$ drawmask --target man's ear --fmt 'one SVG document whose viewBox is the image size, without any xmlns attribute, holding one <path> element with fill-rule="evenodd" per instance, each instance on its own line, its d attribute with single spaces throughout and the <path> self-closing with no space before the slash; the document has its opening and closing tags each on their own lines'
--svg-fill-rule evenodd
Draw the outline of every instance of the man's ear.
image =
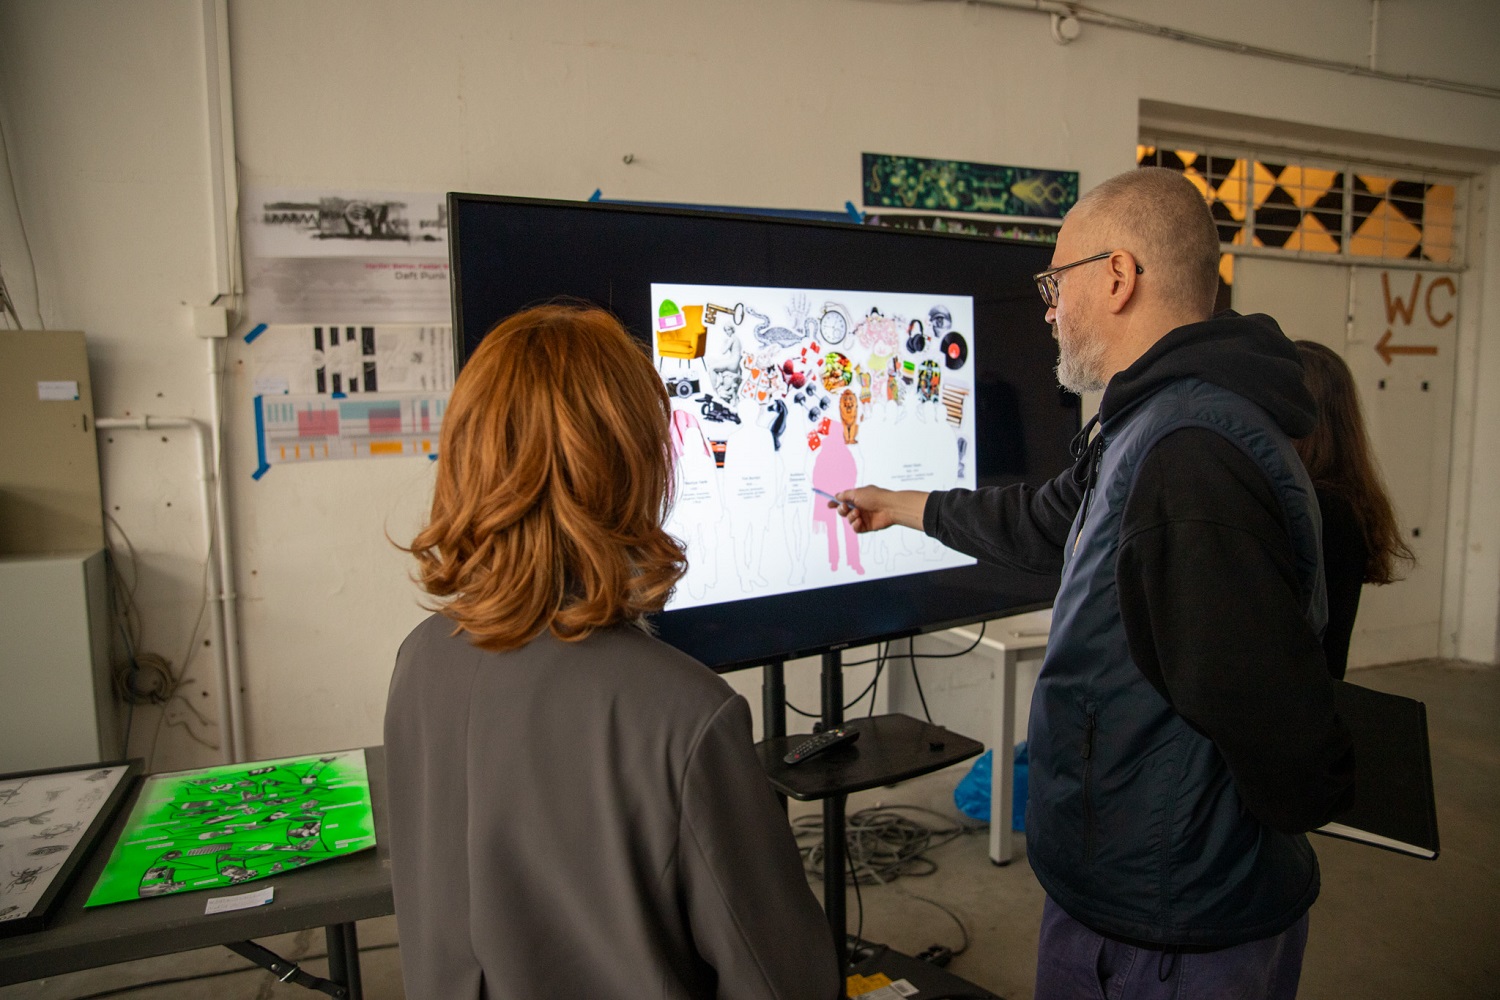
<svg viewBox="0 0 1500 1000">
<path fill-rule="evenodd" d="M 1109 283 L 1106 298 L 1107 307 L 1111 313 L 1119 313 L 1131 302 L 1137 291 L 1138 266 L 1135 258 L 1127 251 L 1120 250 L 1113 253 L 1104 263 Z"/>
</svg>

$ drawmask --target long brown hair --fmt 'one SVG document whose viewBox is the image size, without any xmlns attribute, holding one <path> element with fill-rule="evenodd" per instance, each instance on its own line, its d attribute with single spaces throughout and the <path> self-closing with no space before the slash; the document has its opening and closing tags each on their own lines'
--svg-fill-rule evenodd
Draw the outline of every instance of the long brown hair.
<svg viewBox="0 0 1500 1000">
<path fill-rule="evenodd" d="M 418 582 L 430 595 L 451 599 L 438 608 L 483 648 L 498 651 L 520 647 L 546 629 L 563 640 L 579 640 L 598 629 L 660 610 L 686 566 L 682 548 L 662 527 L 671 489 L 670 408 L 664 385 L 643 350 L 610 314 L 589 306 L 547 305 L 510 316 L 487 335 L 460 373 L 444 415 L 431 519 L 407 548 L 419 562 Z"/>
<path fill-rule="evenodd" d="M 1319 415 L 1316 427 L 1309 435 L 1293 442 L 1316 488 L 1341 496 L 1350 503 L 1369 552 L 1365 582 L 1385 585 L 1399 579 L 1397 563 L 1414 564 L 1415 555 L 1403 539 L 1369 443 L 1352 374 L 1340 355 L 1322 344 L 1306 340 L 1296 342 L 1306 385 L 1318 405 Z"/>
</svg>

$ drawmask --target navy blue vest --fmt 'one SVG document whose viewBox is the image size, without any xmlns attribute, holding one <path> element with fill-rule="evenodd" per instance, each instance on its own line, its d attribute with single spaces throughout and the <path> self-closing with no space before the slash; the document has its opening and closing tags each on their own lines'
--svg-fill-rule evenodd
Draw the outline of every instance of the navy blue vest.
<svg viewBox="0 0 1500 1000">
<path fill-rule="evenodd" d="M 1162 946 L 1221 947 L 1278 934 L 1309 908 L 1319 890 L 1318 862 L 1305 836 L 1283 834 L 1264 826 L 1244 809 L 1224 760 L 1209 739 L 1192 729 L 1142 675 L 1127 648 L 1115 574 L 1123 513 L 1142 459 L 1165 434 L 1188 427 L 1208 428 L 1235 443 L 1262 468 L 1281 501 L 1295 547 L 1306 617 L 1320 635 L 1326 620 L 1318 510 L 1312 486 L 1288 439 L 1266 412 L 1237 394 L 1196 379 L 1181 379 L 1102 424 L 1096 482 L 1070 532 L 1048 649 L 1032 701 L 1029 736 L 1030 772 L 1026 825 L 1029 861 L 1045 890 L 1067 913 L 1104 935 Z"/>
</svg>

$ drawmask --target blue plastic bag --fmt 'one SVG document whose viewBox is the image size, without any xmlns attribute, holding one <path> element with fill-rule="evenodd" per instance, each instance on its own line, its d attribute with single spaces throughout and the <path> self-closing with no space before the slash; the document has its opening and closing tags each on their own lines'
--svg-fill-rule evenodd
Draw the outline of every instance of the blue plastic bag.
<svg viewBox="0 0 1500 1000">
<path fill-rule="evenodd" d="M 954 802 L 959 811 L 976 820 L 987 822 L 991 819 L 991 790 L 993 759 L 993 750 L 986 750 L 975 762 L 968 773 L 960 781 L 954 789 Z M 1027 745 L 1024 741 L 1016 745 L 1015 752 L 1012 810 L 1012 831 L 1023 832 L 1028 780 L 1028 766 Z"/>
</svg>

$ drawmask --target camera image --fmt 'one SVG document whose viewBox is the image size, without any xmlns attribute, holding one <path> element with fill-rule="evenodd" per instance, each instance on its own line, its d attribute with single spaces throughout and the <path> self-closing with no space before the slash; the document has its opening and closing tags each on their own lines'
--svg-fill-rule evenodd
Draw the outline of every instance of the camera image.
<svg viewBox="0 0 1500 1000">
<path fill-rule="evenodd" d="M 681 398 L 688 398 L 700 392 L 700 383 L 698 379 L 683 377 L 672 377 L 665 380 L 665 384 L 669 395 Z"/>
</svg>

